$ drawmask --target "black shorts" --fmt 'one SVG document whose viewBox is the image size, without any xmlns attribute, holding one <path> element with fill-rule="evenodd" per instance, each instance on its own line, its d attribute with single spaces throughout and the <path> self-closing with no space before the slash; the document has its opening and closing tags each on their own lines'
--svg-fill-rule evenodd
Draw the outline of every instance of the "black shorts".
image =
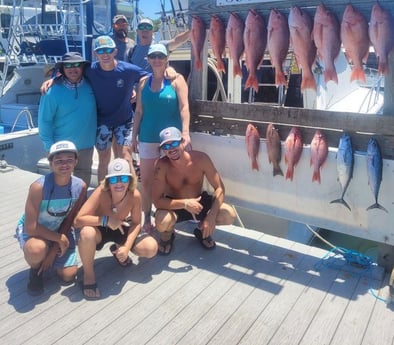
<svg viewBox="0 0 394 345">
<path fill-rule="evenodd" d="M 96 228 L 100 231 L 102 238 L 101 242 L 96 245 L 96 250 L 101 250 L 105 244 L 105 243 L 110 242 L 114 242 L 120 245 L 123 245 L 126 241 L 128 235 L 129 227 L 125 226 L 123 226 L 124 233 L 123 235 L 119 229 L 115 230 L 110 229 L 109 227 L 104 227 L 100 226 Z"/>
<path fill-rule="evenodd" d="M 201 221 L 205 218 L 208 212 L 212 206 L 213 199 L 214 198 L 205 191 L 201 194 L 200 204 L 202 204 L 203 208 L 201 212 L 197 215 L 195 215 L 197 220 Z M 180 222 L 188 220 L 192 220 L 193 218 L 192 214 L 184 209 L 178 209 L 173 211 L 177 214 L 177 222 Z"/>
</svg>

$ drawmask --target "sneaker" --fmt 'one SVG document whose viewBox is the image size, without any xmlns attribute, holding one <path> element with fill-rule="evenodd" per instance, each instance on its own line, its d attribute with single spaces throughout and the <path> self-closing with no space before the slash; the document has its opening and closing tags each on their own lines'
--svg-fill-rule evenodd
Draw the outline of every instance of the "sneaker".
<svg viewBox="0 0 394 345">
<path fill-rule="evenodd" d="M 31 268 L 30 270 L 29 277 L 29 281 L 27 287 L 27 291 L 29 295 L 33 296 L 37 296 L 43 293 L 44 291 L 43 281 L 43 277 L 42 274 L 38 275 L 38 273 L 39 269 L 35 269 Z"/>
</svg>

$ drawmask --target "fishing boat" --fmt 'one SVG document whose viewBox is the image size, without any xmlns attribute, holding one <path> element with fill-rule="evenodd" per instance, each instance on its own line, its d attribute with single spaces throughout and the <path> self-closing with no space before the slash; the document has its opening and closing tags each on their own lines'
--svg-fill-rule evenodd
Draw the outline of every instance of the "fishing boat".
<svg viewBox="0 0 394 345">
<path fill-rule="evenodd" d="M 244 90 L 241 78 L 218 73 L 207 41 L 204 50 L 207 58 L 200 73 L 190 66 L 190 48 L 172 54 L 172 63 L 179 63 L 190 74 L 192 148 L 209 153 L 224 181 L 227 201 L 235 207 L 239 216 L 234 226 L 218 227 L 215 233 L 217 251 L 208 253 L 196 245 L 192 233 L 195 223 L 179 224 L 174 250 L 170 257 L 140 260 L 133 255 L 134 264 L 128 271 L 116 266 L 108 251 L 100 251 L 96 260 L 102 300 L 92 303 L 83 300 L 78 284 L 61 287 L 53 277 L 46 278 L 46 291 L 42 297 L 30 298 L 25 291 L 28 269 L 13 237 L 16 221 L 22 212 L 29 184 L 38 177 L 37 161 L 44 156 L 36 127 L 39 90 L 46 66 L 57 62 L 66 49 L 80 49 L 87 58 L 93 36 L 110 31 L 113 1 L 51 1 L 61 19 L 75 13 L 80 25 L 70 36 L 65 20 L 51 22 L 50 27 L 35 23 L 34 27 L 54 37 L 44 44 L 56 42 L 56 49 L 47 54 L 36 51 L 14 56 L 9 49 L 4 60 L 0 115 L 5 133 L 0 135 L 0 180 L 2 195 L 0 206 L 2 211 L 1 254 L 2 261 L 0 299 L 2 307 L 0 338 L 6 343 L 74 344 L 97 343 L 115 344 L 125 340 L 137 344 L 324 344 L 391 344 L 393 337 L 390 278 L 388 273 L 394 240 L 391 228 L 393 202 L 390 190 L 394 183 L 393 138 L 393 122 L 385 109 L 381 115 L 371 114 L 381 111 L 381 98 L 368 110 L 344 109 L 336 92 L 321 88 L 326 93 L 318 103 L 315 95 L 303 95 L 299 92 L 291 97 L 289 90 L 278 90 L 272 85 L 262 85 L 262 89 L 274 89 L 269 102 L 263 103 L 259 96 Z M 300 127 L 305 137 L 301 158 L 295 169 L 293 182 L 272 174 L 272 167 L 268 161 L 264 130 L 268 123 L 275 123 L 282 140 L 282 151 L 287 133 L 292 126 Z M 350 250 L 342 252 L 352 259 L 350 264 L 340 255 L 331 255 L 325 250 L 309 245 L 313 229 L 323 228 L 377 242 L 379 249 L 379 267 L 365 256 Z M 232 11 L 246 15 L 251 3 L 262 13 L 269 11 L 263 2 L 250 0 L 225 1 L 199 0 L 172 7 L 175 13 L 201 15 L 207 24 L 211 14 L 221 14 L 224 18 Z M 344 131 L 351 133 L 355 146 L 354 176 L 345 196 L 352 210 L 330 202 L 341 194 L 336 171 L 337 141 Z M 379 209 L 365 210 L 374 200 L 368 185 L 366 143 L 372 134 L 382 142 L 383 178 L 378 201 L 387 208 L 388 214 Z M 316 127 L 326 131 L 330 146 L 326 162 L 321 171 L 321 183 L 311 182 L 312 170 L 310 166 L 311 140 Z M 260 129 L 259 171 L 252 170 L 245 146 L 245 128 L 250 121 Z M 46 5 L 32 1 L 14 2 L 16 23 L 24 23 L 18 11 L 28 4 L 45 16 Z M 163 10 L 162 21 L 166 33 L 174 29 L 164 26 L 176 23 L 171 8 L 170 15 Z M 15 25 L 15 37 L 21 37 L 22 25 Z M 284 10 L 290 6 L 290 2 L 274 2 Z M 306 0 L 296 4 L 311 9 L 311 2 Z M 339 5 L 336 0 L 327 1 L 327 6 Z M 360 1 L 366 8 L 371 2 Z M 284 159 L 279 163 L 285 171 Z M 101 24 L 93 24 L 92 17 Z"/>
</svg>

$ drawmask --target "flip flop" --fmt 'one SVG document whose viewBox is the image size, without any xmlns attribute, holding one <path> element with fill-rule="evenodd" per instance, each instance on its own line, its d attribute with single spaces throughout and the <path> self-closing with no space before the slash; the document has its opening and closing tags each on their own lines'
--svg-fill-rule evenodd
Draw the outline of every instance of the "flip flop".
<svg viewBox="0 0 394 345">
<path fill-rule="evenodd" d="M 96 295 L 98 291 L 99 292 L 98 287 L 96 283 L 92 284 L 86 284 L 86 285 L 81 282 L 80 287 L 81 285 L 82 293 L 83 295 L 86 300 L 96 300 L 100 299 L 101 296 L 97 296 L 93 297 L 86 295 L 85 290 L 93 290 Z"/>
<path fill-rule="evenodd" d="M 164 249 L 168 246 L 169 246 L 169 250 L 168 252 L 162 251 L 159 249 L 158 250 L 158 254 L 162 256 L 166 256 L 170 254 L 172 250 L 173 246 L 173 241 L 174 243 L 175 236 L 174 232 L 172 232 L 171 237 L 167 240 L 162 240 L 160 237 L 159 242 L 159 248 L 161 247 L 165 248 Z"/>
<path fill-rule="evenodd" d="M 120 266 L 125 267 L 132 265 L 132 260 L 128 255 L 128 257 L 125 261 L 121 262 L 117 257 L 116 254 L 117 246 L 116 244 L 112 244 L 110 247 L 110 250 L 112 254 Z"/>
<path fill-rule="evenodd" d="M 202 237 L 202 233 L 200 229 L 196 228 L 194 230 L 194 234 L 195 236 L 199 241 L 202 247 L 207 250 L 211 250 L 215 249 L 216 245 L 215 241 L 213 240 L 211 236 L 209 236 L 205 238 Z M 213 244 L 212 246 L 208 246 L 207 247 L 206 242 L 209 242 Z"/>
</svg>

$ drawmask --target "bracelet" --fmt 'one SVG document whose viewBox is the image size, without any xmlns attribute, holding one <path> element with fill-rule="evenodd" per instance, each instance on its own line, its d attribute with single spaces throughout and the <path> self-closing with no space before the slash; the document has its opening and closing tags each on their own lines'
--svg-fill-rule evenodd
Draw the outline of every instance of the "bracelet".
<svg viewBox="0 0 394 345">
<path fill-rule="evenodd" d="M 101 223 L 102 227 L 106 227 L 108 223 L 108 219 L 109 217 L 105 215 L 103 215 L 102 218 Z"/>
</svg>

